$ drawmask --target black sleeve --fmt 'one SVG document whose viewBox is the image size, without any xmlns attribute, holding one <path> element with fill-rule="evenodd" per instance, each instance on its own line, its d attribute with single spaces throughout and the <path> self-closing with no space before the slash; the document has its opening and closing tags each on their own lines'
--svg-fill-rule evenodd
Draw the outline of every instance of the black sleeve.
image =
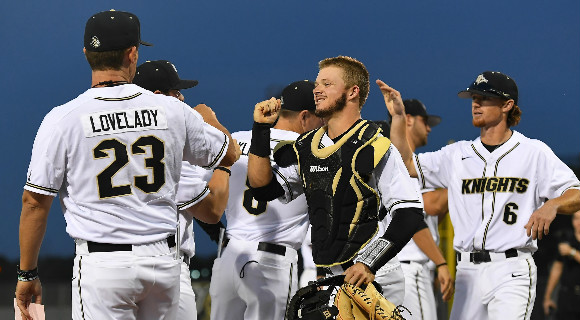
<svg viewBox="0 0 580 320">
<path fill-rule="evenodd" d="M 278 198 L 285 194 L 284 189 L 275 177 L 273 172 L 271 181 L 266 185 L 261 187 L 255 188 L 250 186 L 254 199 L 261 201 L 270 201 Z"/>
<path fill-rule="evenodd" d="M 398 253 L 409 241 L 418 230 L 418 226 L 425 220 L 421 208 L 401 208 L 393 211 L 393 218 L 383 236 L 371 243 L 361 256 L 355 262 L 361 262 L 368 266 L 373 273 L 375 273 Z"/>
<path fill-rule="evenodd" d="M 415 232 L 416 233 L 424 229 L 428 228 L 428 225 L 427 225 L 425 220 L 424 219 L 418 223 L 417 228 Z"/>
<path fill-rule="evenodd" d="M 211 224 L 207 223 L 201 221 L 196 218 L 194 218 L 195 220 L 201 227 L 209 236 L 211 240 L 217 243 L 218 243 L 220 230 L 221 228 L 225 228 L 224 224 L 220 221 L 219 222 L 215 224 Z"/>
</svg>

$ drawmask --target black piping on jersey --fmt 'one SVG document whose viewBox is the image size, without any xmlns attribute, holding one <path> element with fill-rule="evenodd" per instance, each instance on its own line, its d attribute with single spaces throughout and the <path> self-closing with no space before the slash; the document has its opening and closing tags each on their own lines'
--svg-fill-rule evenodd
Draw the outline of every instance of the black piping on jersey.
<svg viewBox="0 0 580 320">
<path fill-rule="evenodd" d="M 281 177 L 284 182 L 284 183 L 289 191 L 290 195 L 290 200 L 291 202 L 294 198 L 294 195 L 291 187 L 290 184 L 287 179 L 284 175 L 282 175 L 280 171 L 273 167 L 272 168 L 273 172 L 277 174 L 280 178 Z"/>
<path fill-rule="evenodd" d="M 225 139 L 221 149 L 217 156 L 214 159 L 209 165 L 205 166 L 202 167 L 205 168 L 210 168 L 214 166 L 216 166 L 215 165 L 221 157 L 224 152 L 226 152 L 226 149 L 228 145 L 228 137 L 224 134 Z"/>
<path fill-rule="evenodd" d="M 390 205 L 388 209 L 387 208 L 387 213 L 390 213 L 391 209 L 395 206 L 402 203 L 413 203 L 420 204 L 420 201 L 416 200 L 399 200 Z"/>
<path fill-rule="evenodd" d="M 489 219 L 485 229 L 484 234 L 482 245 L 482 250 L 485 250 L 485 246 L 488 229 L 491 222 L 493 218 L 495 210 L 495 204 L 496 190 L 494 190 L 493 194 L 491 215 Z M 503 158 L 517 147 L 520 143 L 518 142 L 509 150 L 501 156 L 500 156 L 496 162 L 494 172 L 494 177 L 497 176 L 497 172 L 499 163 Z"/>
<path fill-rule="evenodd" d="M 415 283 L 418 299 L 421 318 L 423 320 L 424 318 L 423 308 L 422 303 L 421 295 L 420 291 L 419 280 L 420 271 L 418 271 L 415 275 Z"/>
<path fill-rule="evenodd" d="M 478 152 L 473 144 L 471 146 L 474 151 L 479 158 L 484 162 L 484 168 L 482 176 L 482 178 L 485 178 L 486 173 L 487 163 L 484 157 Z M 484 193 L 482 193 L 482 222 L 484 219 L 484 209 L 483 211 L 484 205 Z"/>
<path fill-rule="evenodd" d="M 528 262 L 529 278 L 530 280 L 528 292 L 528 300 L 526 308 L 526 312 L 524 318 L 525 319 L 527 319 L 527 315 L 529 311 L 530 303 L 531 305 L 532 292 L 532 288 L 533 284 L 532 277 L 531 265 L 529 259 L 526 259 L 527 264 Z"/>
<path fill-rule="evenodd" d="M 177 208 L 180 210 L 184 210 L 184 207 L 187 207 L 188 205 L 197 201 L 203 196 L 207 193 L 209 192 L 209 188 L 206 184 L 206 186 L 202 191 L 201 193 L 200 193 L 192 199 L 186 202 L 179 204 L 178 204 Z"/>
<path fill-rule="evenodd" d="M 293 279 L 292 274 L 293 276 L 294 263 L 291 263 L 290 268 L 289 281 L 287 298 L 286 307 L 287 310 L 289 304 L 292 297 L 292 281 Z M 286 319 L 286 318 L 287 317 L 283 318 Z"/>
<path fill-rule="evenodd" d="M 26 184 L 24 185 L 31 187 L 41 190 L 50 192 L 54 193 L 58 193 L 58 190 L 56 189 L 49 188 L 36 185 L 32 184 L 33 183 L 26 182 Z"/>
<path fill-rule="evenodd" d="M 118 98 L 110 98 L 100 97 L 96 97 L 93 99 L 104 101 L 121 101 L 130 100 L 139 96 L 143 94 L 140 92 L 139 92 L 135 94 L 130 96 Z"/>
<path fill-rule="evenodd" d="M 81 312 L 82 319 L 85 319 L 84 312 L 83 301 L 81 291 L 81 271 L 82 261 L 83 255 L 79 256 L 78 276 L 78 284 L 79 296 Z"/>
<path fill-rule="evenodd" d="M 422 169 L 422 168 L 419 161 L 418 156 L 414 156 L 417 166 L 418 167 L 421 180 L 422 184 L 422 189 L 425 189 L 426 187 L 424 175 Z"/>
</svg>

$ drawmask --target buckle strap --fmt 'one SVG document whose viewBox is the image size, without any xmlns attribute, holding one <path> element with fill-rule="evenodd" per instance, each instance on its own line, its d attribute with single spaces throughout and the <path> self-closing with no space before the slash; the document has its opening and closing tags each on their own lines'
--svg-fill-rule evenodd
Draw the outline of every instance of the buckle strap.
<svg viewBox="0 0 580 320">
<path fill-rule="evenodd" d="M 513 249 L 509 249 L 502 253 L 496 253 L 485 250 L 481 251 L 469 252 L 469 262 L 477 263 L 490 262 L 494 260 L 490 256 L 495 255 L 503 254 L 507 258 L 517 257 L 518 253 L 517 249 Z M 456 252 L 457 261 L 459 262 L 462 261 L 462 256 L 461 252 Z"/>
</svg>

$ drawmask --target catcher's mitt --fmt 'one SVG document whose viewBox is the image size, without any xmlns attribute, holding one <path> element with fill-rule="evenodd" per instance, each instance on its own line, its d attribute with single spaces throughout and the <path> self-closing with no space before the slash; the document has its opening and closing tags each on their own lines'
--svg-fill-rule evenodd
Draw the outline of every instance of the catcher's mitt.
<svg viewBox="0 0 580 320">
<path fill-rule="evenodd" d="M 347 283 L 344 283 L 336 295 L 334 303 L 339 308 L 339 314 L 337 319 L 346 320 L 359 320 L 363 319 L 374 320 L 403 320 L 402 311 L 407 309 L 401 306 L 396 306 L 380 294 L 372 283 L 369 283 L 364 290 Z"/>
<path fill-rule="evenodd" d="M 330 319 L 334 320 L 338 314 L 338 308 L 333 305 L 329 305 L 330 298 L 336 286 L 341 286 L 344 282 L 344 275 L 339 275 L 310 282 L 309 285 L 298 290 L 291 300 L 287 307 L 285 319 L 290 320 L 300 319 L 311 320 L 325 320 Z M 323 286 L 328 286 L 327 290 L 320 290 L 318 289 Z"/>
</svg>

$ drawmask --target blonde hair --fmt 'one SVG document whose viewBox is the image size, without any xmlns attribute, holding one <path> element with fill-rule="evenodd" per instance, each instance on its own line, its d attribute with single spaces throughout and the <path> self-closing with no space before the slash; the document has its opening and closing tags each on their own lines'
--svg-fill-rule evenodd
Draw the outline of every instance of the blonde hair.
<svg viewBox="0 0 580 320">
<path fill-rule="evenodd" d="M 507 123 L 508 127 L 516 126 L 519 122 L 521 118 L 522 111 L 521 110 L 518 106 L 514 104 L 514 105 L 507 115 Z"/>
<path fill-rule="evenodd" d="M 343 70 L 343 79 L 347 87 L 358 86 L 359 90 L 359 108 L 362 108 L 368 96 L 370 87 L 369 74 L 364 64 L 354 58 L 346 56 L 337 56 L 339 57 L 328 58 L 319 62 L 319 70 L 331 66 L 337 66 Z"/>
</svg>

